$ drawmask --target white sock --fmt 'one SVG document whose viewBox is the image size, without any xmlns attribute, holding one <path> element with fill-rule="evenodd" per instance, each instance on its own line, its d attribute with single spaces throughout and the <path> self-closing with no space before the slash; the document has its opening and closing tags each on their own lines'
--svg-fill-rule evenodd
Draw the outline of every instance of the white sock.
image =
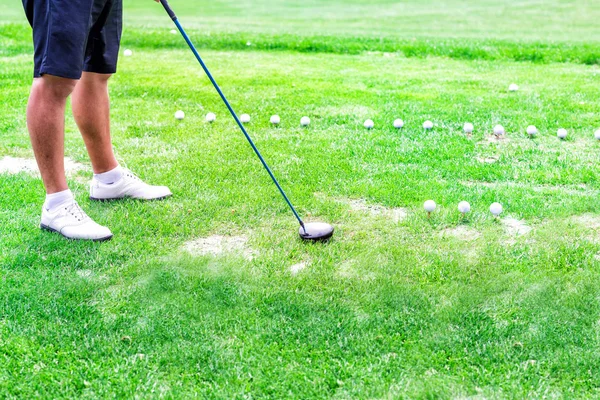
<svg viewBox="0 0 600 400">
<path fill-rule="evenodd" d="M 63 204 L 69 202 L 71 202 L 75 199 L 70 189 L 68 189 L 63 191 L 51 194 L 46 194 L 46 199 L 44 204 L 44 208 L 48 211 L 52 211 Z"/>
<path fill-rule="evenodd" d="M 100 183 L 109 185 L 114 183 L 118 181 L 122 178 L 123 174 L 123 170 L 121 166 L 117 166 L 117 167 L 109 171 L 99 174 L 94 174 L 94 178 L 100 182 Z"/>
</svg>

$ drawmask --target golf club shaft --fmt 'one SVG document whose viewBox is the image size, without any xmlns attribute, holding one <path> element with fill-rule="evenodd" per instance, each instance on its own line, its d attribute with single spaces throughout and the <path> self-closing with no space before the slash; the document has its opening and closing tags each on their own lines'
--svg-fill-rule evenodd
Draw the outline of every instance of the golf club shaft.
<svg viewBox="0 0 600 400">
<path fill-rule="evenodd" d="M 208 77 L 220 96 L 251 146 L 254 151 L 267 171 L 296 218 L 303 228 L 304 224 L 302 220 L 268 165 L 264 159 L 235 112 L 229 102 L 200 56 L 194 45 L 179 22 L 178 19 L 173 11 L 170 7 L 167 0 L 160 0 L 160 2 L 163 6 L 168 14 L 175 24 Z"/>
</svg>

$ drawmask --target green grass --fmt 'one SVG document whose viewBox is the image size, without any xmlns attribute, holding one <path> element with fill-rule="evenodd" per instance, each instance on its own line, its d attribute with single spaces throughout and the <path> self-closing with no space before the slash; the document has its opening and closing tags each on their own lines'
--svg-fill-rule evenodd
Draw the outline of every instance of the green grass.
<svg viewBox="0 0 600 400">
<path fill-rule="evenodd" d="M 183 22 L 198 29 L 215 33 L 231 32 L 317 35 L 410 38 L 464 38 L 475 39 L 488 38 L 523 41 L 600 42 L 600 33 L 596 27 L 600 12 L 594 0 L 527 0 L 507 1 L 479 0 L 475 2 L 466 0 L 447 0 L 442 3 L 431 0 L 407 0 L 402 2 L 390 0 L 376 0 L 367 2 L 359 0 L 294 0 L 278 1 L 256 0 L 220 0 L 199 3 L 191 1 L 173 0 L 171 4 Z M 130 26 L 159 27 L 170 27 L 171 23 L 161 6 L 150 0 L 124 0 L 126 24 Z M 5 21 L 22 21 L 23 13 L 18 2 L 0 4 L 0 13 Z"/>
<path fill-rule="evenodd" d="M 306 220 L 326 220 L 336 225 L 336 237 L 328 244 L 305 244 L 296 237 L 297 224 L 195 61 L 150 0 L 127 4 L 129 27 L 123 37 L 135 56 L 122 59 L 111 85 L 114 142 L 119 160 L 150 182 L 168 183 L 175 195 L 165 202 L 90 203 L 86 196 L 90 162 L 71 116 L 67 116 L 67 155 L 89 167 L 69 179 L 72 189 L 90 215 L 113 230 L 116 238 L 105 244 L 69 242 L 37 229 L 44 190 L 39 179 L 26 174 L 0 176 L 0 397 L 17 398 L 485 398 L 595 398 L 600 396 L 600 301 L 600 171 L 597 167 L 600 145 L 592 136 L 600 125 L 597 62 L 585 62 L 586 51 L 595 54 L 597 8 L 590 2 L 517 3 L 522 7 L 500 7 L 531 24 L 500 24 L 480 35 L 478 30 L 443 30 L 467 3 L 456 1 L 434 11 L 450 18 L 433 31 L 413 21 L 432 4 L 422 3 L 407 16 L 406 38 L 392 28 L 399 26 L 380 16 L 388 7 L 372 7 L 368 21 L 356 21 L 366 13 L 360 1 L 337 13 L 341 2 L 291 3 L 248 9 L 248 3 L 174 4 L 191 23 L 194 39 L 202 44 L 202 54 L 237 111 L 251 114 L 250 133 Z M 15 5 L 0 7 L 5 24 L 0 27 L 0 156 L 32 158 L 24 115 L 31 74 L 29 33 Z M 233 251 L 216 257 L 191 255 L 182 248 L 188 241 L 213 235 L 246 236 L 255 255 L 252 261 Z M 533 229 L 525 235 L 513 235 L 486 210 L 494 200 L 505 205 L 504 219 L 516 218 Z M 395 223 L 389 216 L 351 208 L 357 199 L 381 210 L 404 208 L 408 216 Z M 486 17 L 498 13 L 497 3 L 482 1 L 468 4 Z M 545 19 L 560 20 L 572 28 L 561 41 Z M 508 129 L 506 141 L 490 140 L 491 128 L 499 122 Z M 470 201 L 474 212 L 462 221 L 455 207 L 461 199 Z M 340 16 L 320 31 L 307 22 L 312 14 L 324 19 Z M 413 35 L 425 48 L 414 55 L 402 49 Z M 422 210 L 422 202 L 431 198 L 440 205 L 430 219 Z M 513 57 L 522 49 L 548 55 L 544 60 Z M 479 51 L 474 57 L 448 54 L 459 46 Z M 527 125 L 536 124 L 541 134 L 532 141 L 524 133 Z M 461 131 L 465 121 L 474 122 L 477 131 L 468 138 Z M 269 127 L 268 116 L 277 113 L 283 118 L 280 128 Z M 404 118 L 407 127 L 398 132 L 390 126 L 394 118 Z M 569 139 L 560 142 L 555 135 L 559 127 L 569 128 Z M 294 276 L 288 268 L 302 261 L 308 266 Z M 425 118 L 436 124 L 428 134 L 420 127 Z M 313 119 L 310 128 L 298 126 L 303 114 Z M 218 114 L 214 125 L 203 122 L 208 111 Z M 172 116 L 177 109 L 186 111 L 186 120 L 176 121 Z M 362 121 L 373 118 L 376 128 L 365 132 Z M 506 91 L 512 81 L 522 86 L 517 94 Z M 390 15 L 417 2 L 391 6 Z M 252 22 L 241 28 L 228 24 L 242 19 Z M 454 232 L 466 229 L 469 241 Z M 210 36 L 201 27 L 210 24 Z"/>
<path fill-rule="evenodd" d="M 569 62 L 593 65 L 600 64 L 600 34 L 595 22 L 600 16 L 600 9 L 590 0 L 516 1 L 509 2 L 449 0 L 444 2 L 418 1 L 397 2 L 386 0 L 374 2 L 329 0 L 308 2 L 287 1 L 283 2 L 231 1 L 222 0 L 200 5 L 193 2 L 173 2 L 173 7 L 199 47 L 220 50 L 275 50 L 356 54 L 368 51 L 399 53 L 408 57 L 440 56 L 458 59 L 512 60 L 541 63 L 558 62 Z M 186 45 L 178 37 L 167 33 L 173 26 L 162 7 L 149 0 L 125 0 L 125 21 L 127 28 L 123 45 L 150 48 L 182 48 Z M 22 54 L 27 48 L 25 40 L 31 33 L 24 23 L 23 10 L 16 4 L 0 5 L 1 22 L 5 25 L 0 31 L 5 43 L 0 50 L 0 55 Z"/>
</svg>

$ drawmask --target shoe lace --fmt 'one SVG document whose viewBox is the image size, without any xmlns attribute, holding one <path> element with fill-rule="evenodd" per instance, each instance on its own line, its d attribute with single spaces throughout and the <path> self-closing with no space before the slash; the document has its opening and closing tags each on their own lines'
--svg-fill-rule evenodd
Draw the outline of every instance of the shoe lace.
<svg viewBox="0 0 600 400">
<path fill-rule="evenodd" d="M 70 214 L 74 216 L 78 221 L 83 221 L 89 218 L 85 212 L 78 204 L 75 200 L 73 203 L 65 207 L 65 211 Z"/>
<path fill-rule="evenodd" d="M 137 181 L 140 181 L 141 183 L 141 179 L 134 174 L 128 169 L 124 169 L 124 172 L 125 176 L 129 177 Z"/>
</svg>

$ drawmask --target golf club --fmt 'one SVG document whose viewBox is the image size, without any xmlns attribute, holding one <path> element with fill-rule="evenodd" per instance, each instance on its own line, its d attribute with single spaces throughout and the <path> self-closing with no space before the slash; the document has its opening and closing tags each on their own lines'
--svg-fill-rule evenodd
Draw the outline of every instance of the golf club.
<svg viewBox="0 0 600 400">
<path fill-rule="evenodd" d="M 300 225 L 299 232 L 300 237 L 305 240 L 320 241 L 329 239 L 333 235 L 334 229 L 331 225 L 324 223 L 304 223 L 274 175 L 266 162 L 257 148 L 217 83 L 210 72 L 197 51 L 194 45 L 179 22 L 175 14 L 169 5 L 167 0 L 160 0 L 160 1 L 170 18 L 171 18 L 205 72 L 238 125 L 254 151 L 267 171 L 291 210 L 298 221 Z"/>
</svg>

